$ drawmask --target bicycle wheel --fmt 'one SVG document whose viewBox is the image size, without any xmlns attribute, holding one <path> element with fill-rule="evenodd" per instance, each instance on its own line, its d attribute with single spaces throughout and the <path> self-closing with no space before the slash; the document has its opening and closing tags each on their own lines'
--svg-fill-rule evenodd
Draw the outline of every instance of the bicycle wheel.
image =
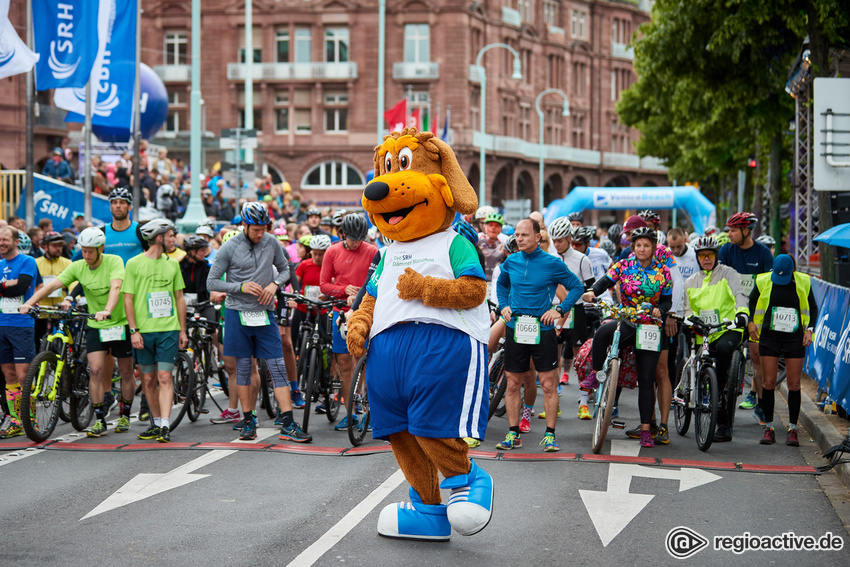
<svg viewBox="0 0 850 567">
<path fill-rule="evenodd" d="M 56 374 L 57 358 L 54 352 L 45 351 L 38 354 L 30 364 L 22 385 L 21 422 L 27 437 L 34 442 L 41 442 L 46 440 L 52 433 L 58 421 L 61 402 L 58 396 L 58 387 L 52 400 L 49 398 L 55 383 L 59 378 Z"/>
<path fill-rule="evenodd" d="M 177 356 L 175 366 L 172 373 L 173 395 L 172 415 L 174 409 L 177 409 L 177 413 L 170 421 L 169 429 L 172 431 L 177 428 L 182 419 L 187 412 L 190 406 L 196 382 L 196 377 L 193 362 L 188 353 L 184 351 L 180 351 Z"/>
<path fill-rule="evenodd" d="M 504 368 L 504 354 L 501 354 L 491 369 L 489 377 L 489 393 L 490 397 L 488 419 L 492 418 L 502 406 L 507 383 L 507 377 Z"/>
<path fill-rule="evenodd" d="M 326 377 L 330 384 L 325 396 L 326 415 L 332 424 L 337 418 L 342 404 L 342 395 L 343 384 L 339 378 Z"/>
<path fill-rule="evenodd" d="M 311 406 L 314 396 L 319 385 L 319 378 L 321 370 L 319 359 L 319 352 L 317 348 L 311 348 L 308 355 L 308 362 L 305 368 L 305 373 L 307 377 L 305 386 L 302 391 L 304 396 L 305 402 L 304 411 L 302 421 L 302 430 L 307 433 L 309 421 Z"/>
<path fill-rule="evenodd" d="M 72 426 L 78 431 L 83 431 L 88 428 L 92 420 L 94 413 L 93 407 L 89 393 L 89 385 L 90 377 L 88 367 L 84 361 L 76 364 L 74 371 L 70 374 L 72 377 L 70 382 L 71 386 L 69 398 L 70 406 L 70 411 L 69 415 Z M 86 353 L 82 352 L 80 358 L 81 362 L 86 360 Z"/>
<path fill-rule="evenodd" d="M 370 423 L 370 416 L 366 385 L 366 374 L 365 367 L 366 357 L 364 356 L 358 362 L 355 368 L 350 391 L 347 400 L 347 411 L 349 416 L 355 416 L 357 420 L 349 419 L 347 428 L 349 439 L 354 447 L 361 445 L 368 431 Z"/>
<path fill-rule="evenodd" d="M 276 419 L 278 411 L 278 404 L 274 392 L 274 384 L 267 363 L 263 358 L 258 361 L 258 370 L 261 380 L 260 397 L 261 395 L 261 405 L 266 411 L 269 418 Z"/>
<path fill-rule="evenodd" d="M 708 365 L 701 367 L 697 379 L 695 396 L 696 400 L 695 411 L 695 435 L 698 448 L 702 451 L 707 451 L 712 443 L 716 424 L 718 401 L 717 381 L 716 370 Z"/>
<path fill-rule="evenodd" d="M 604 384 L 601 386 L 602 390 L 598 398 L 594 428 L 592 439 L 592 449 L 593 453 L 599 453 L 605 440 L 611 421 L 616 398 L 617 385 L 619 378 L 620 360 L 616 358 L 610 360 L 609 366 Z"/>
<path fill-rule="evenodd" d="M 306 371 L 309 355 L 307 332 L 303 328 L 299 336 L 299 345 L 297 353 L 296 376 L 299 389 L 303 392 L 306 387 L 307 378 L 308 378 Z"/>
<path fill-rule="evenodd" d="M 692 410 L 689 406 L 690 397 L 691 393 L 688 386 L 689 380 L 688 372 L 690 372 L 691 366 L 687 364 L 685 359 L 681 359 L 677 364 L 676 375 L 678 377 L 677 386 L 674 390 L 674 397 L 678 396 L 684 401 L 680 402 L 674 402 L 674 418 L 677 432 L 680 436 L 684 436 L 688 432 L 691 420 Z"/>
<path fill-rule="evenodd" d="M 732 431 L 734 427 L 734 419 L 736 410 L 738 405 L 737 399 L 743 388 L 744 363 L 743 356 L 740 350 L 737 350 L 733 353 L 730 365 L 725 392 L 726 423 Z"/>
<path fill-rule="evenodd" d="M 193 357 L 193 367 L 195 371 L 195 382 L 191 391 L 189 407 L 187 409 L 187 415 L 191 422 L 195 422 L 200 416 L 206 397 L 207 366 L 205 363 L 205 358 L 204 349 L 194 350 Z"/>
</svg>

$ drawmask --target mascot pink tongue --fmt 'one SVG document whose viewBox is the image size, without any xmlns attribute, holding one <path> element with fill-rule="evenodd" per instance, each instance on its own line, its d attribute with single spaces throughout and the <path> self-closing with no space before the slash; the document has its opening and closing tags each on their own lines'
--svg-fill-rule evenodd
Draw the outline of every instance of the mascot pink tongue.
<svg viewBox="0 0 850 567">
<path fill-rule="evenodd" d="M 484 303 L 487 281 L 473 244 L 450 228 L 456 213 L 471 214 L 477 209 L 477 198 L 449 146 L 429 133 L 407 128 L 389 135 L 375 151 L 375 178 L 364 190 L 362 205 L 383 235 L 392 240 L 366 287 L 367 292 L 359 309 L 349 318 L 347 340 L 348 351 L 358 358 L 366 354 L 365 345 L 369 339 L 367 369 L 373 437 L 388 440 L 409 485 L 410 502 L 385 506 L 378 520 L 378 533 L 385 537 L 439 541 L 449 540 L 452 530 L 468 537 L 485 528 L 492 516 L 494 490 L 492 477 L 469 458 L 465 437 L 484 439 L 488 413 L 487 343 L 489 336 L 489 313 Z M 448 505 L 442 503 L 440 489 L 452 490 Z M 438 472 L 445 478 L 440 484 Z"/>
</svg>

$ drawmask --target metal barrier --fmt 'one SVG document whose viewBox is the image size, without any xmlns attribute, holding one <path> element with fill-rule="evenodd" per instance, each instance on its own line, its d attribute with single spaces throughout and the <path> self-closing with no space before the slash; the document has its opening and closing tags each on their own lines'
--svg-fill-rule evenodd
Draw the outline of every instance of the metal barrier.
<svg viewBox="0 0 850 567">
<path fill-rule="evenodd" d="M 26 181 L 26 172 L 23 170 L 4 170 L 0 172 L 0 219 L 5 220 L 12 216 L 16 215 Z"/>
</svg>

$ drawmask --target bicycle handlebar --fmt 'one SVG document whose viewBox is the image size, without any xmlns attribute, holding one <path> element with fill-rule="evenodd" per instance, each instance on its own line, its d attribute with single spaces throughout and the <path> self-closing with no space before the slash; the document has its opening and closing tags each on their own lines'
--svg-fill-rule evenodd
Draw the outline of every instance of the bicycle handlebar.
<svg viewBox="0 0 850 567">
<path fill-rule="evenodd" d="M 320 308 L 335 307 L 348 307 L 347 301 L 338 299 L 333 299 L 325 301 L 315 301 L 299 294 L 292 294 L 283 292 L 278 295 L 294 301 L 299 304 L 308 305 Z"/>
<path fill-rule="evenodd" d="M 616 319 L 620 319 L 635 322 L 641 322 L 636 320 L 641 316 L 644 316 L 659 324 L 663 324 L 661 319 L 652 315 L 648 309 L 614 305 L 598 298 L 594 298 L 594 302 L 602 311 L 606 312 Z"/>
<path fill-rule="evenodd" d="M 95 319 L 97 315 L 85 312 L 77 311 L 73 309 L 65 310 L 36 306 L 31 306 L 28 314 L 34 318 L 41 314 L 46 314 L 48 318 L 63 319 L 83 318 L 88 319 Z M 112 319 L 111 315 L 106 318 L 108 319 Z"/>
<path fill-rule="evenodd" d="M 711 324 L 707 323 L 695 315 L 686 318 L 682 316 L 670 313 L 669 316 L 688 327 L 693 327 L 703 335 L 710 335 L 713 330 L 724 329 L 733 330 L 738 328 L 733 321 L 727 319 L 715 324 Z"/>
</svg>

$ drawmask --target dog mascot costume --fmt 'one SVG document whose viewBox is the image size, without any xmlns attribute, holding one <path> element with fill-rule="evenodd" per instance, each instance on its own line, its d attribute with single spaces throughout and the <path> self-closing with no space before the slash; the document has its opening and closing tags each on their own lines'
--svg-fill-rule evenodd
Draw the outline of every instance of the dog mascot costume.
<svg viewBox="0 0 850 567">
<path fill-rule="evenodd" d="M 378 534 L 389 537 L 445 541 L 450 538 L 452 528 L 462 535 L 472 535 L 483 529 L 492 517 L 493 485 L 491 476 L 469 459 L 465 437 L 484 438 L 488 414 L 488 359 L 489 317 L 485 305 L 486 279 L 473 244 L 450 228 L 457 213 L 470 214 L 478 208 L 476 195 L 463 173 L 451 148 L 432 134 L 407 128 L 387 136 L 375 152 L 375 178 L 365 187 L 362 205 L 383 235 L 393 240 L 370 281 L 363 302 L 348 322 L 348 350 L 356 357 L 364 356 L 366 340 L 370 341 L 366 368 L 373 435 L 390 441 L 394 455 L 410 486 L 410 502 L 387 505 L 379 515 Z M 448 505 L 442 504 L 440 488 L 452 490 Z M 438 472 L 446 478 L 440 485 Z"/>
</svg>

